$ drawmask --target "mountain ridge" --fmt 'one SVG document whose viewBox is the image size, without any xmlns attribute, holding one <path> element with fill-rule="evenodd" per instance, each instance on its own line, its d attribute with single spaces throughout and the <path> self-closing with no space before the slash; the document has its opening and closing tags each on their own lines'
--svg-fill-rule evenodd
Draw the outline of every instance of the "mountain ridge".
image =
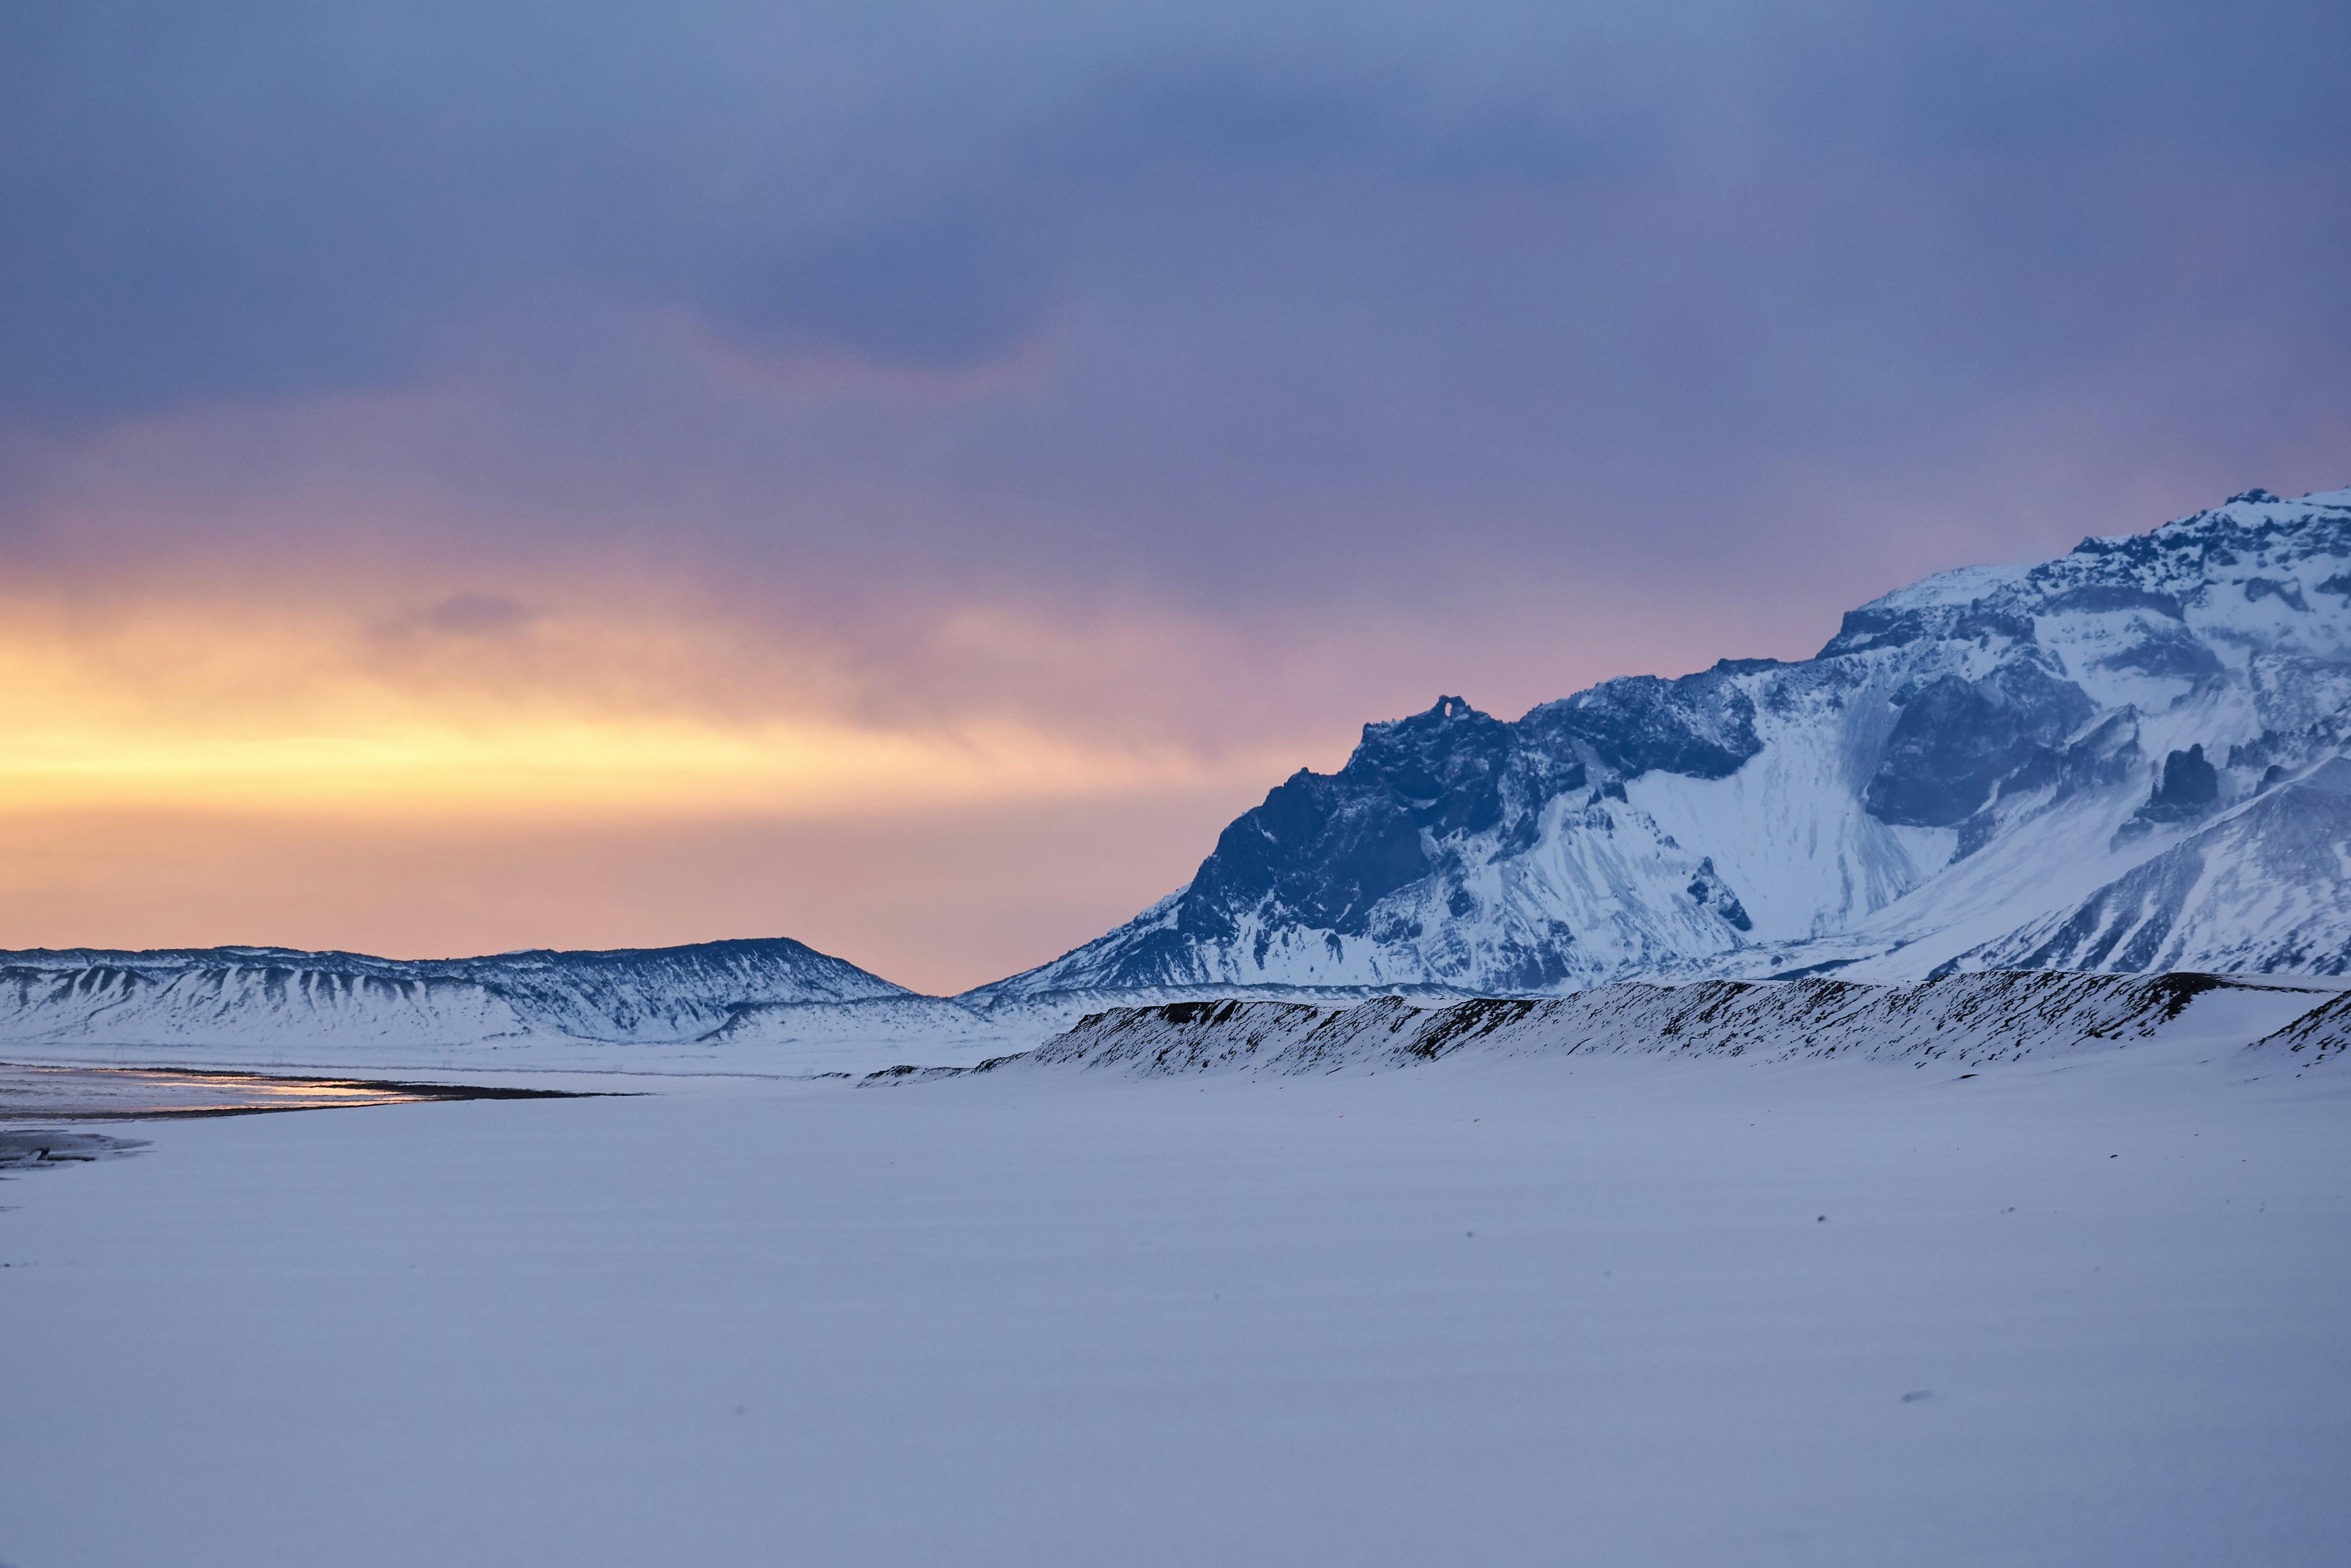
<svg viewBox="0 0 2351 1568">
<path fill-rule="evenodd" d="M 2196 972 L 2130 974 L 1986 969 L 1906 984 L 1810 979 L 1620 982 L 1559 998 L 1473 998 L 1425 1008 L 1385 995 L 1341 1006 L 1230 998 L 1111 1009 L 1090 1016 L 1033 1050 L 963 1067 L 903 1065 L 866 1074 L 865 1084 L 891 1084 L 982 1074 L 1061 1070 L 1152 1079 L 1223 1073 L 1277 1076 L 1409 1069 L 1463 1052 L 1493 1056 L 1650 1055 L 1749 1057 L 1773 1062 L 1836 1058 L 1968 1068 L 2147 1044 L 2183 1045 L 2261 1068 L 2308 1068 L 2344 1050 L 2346 992 L 2317 983 L 2252 982 Z"/>
<path fill-rule="evenodd" d="M 126 1043 L 234 1043 L 271 1037 L 444 1044 L 531 1037 L 663 1043 L 702 1037 L 724 1027 L 747 1008 L 771 1006 L 833 1007 L 919 1001 L 908 989 L 789 938 L 748 938 L 666 947 L 580 950 L 526 949 L 467 958 L 399 961 L 361 954 L 264 946 L 148 950 L 37 949 L 0 952 L 0 1040 L 113 1039 Z"/>
<path fill-rule="evenodd" d="M 1556 995 L 1625 977 L 1786 975 L 1855 966 L 1882 979 L 2018 961 L 2026 934 L 2088 927 L 2049 949 L 2051 960 L 2168 968 L 2351 966 L 2351 907 L 2335 864 L 2351 851 L 2351 826 L 2322 774 L 2351 747 L 2351 489 L 2288 500 L 2254 489 L 2141 535 L 2092 536 L 2054 561 L 1942 571 L 1850 611 L 1818 654 L 1802 661 L 1725 659 L 1690 676 L 1621 676 L 1502 721 L 1448 694 L 1420 715 L 1374 724 L 1335 774 L 1299 770 L 1226 829 L 1193 881 L 1116 929 L 1045 965 L 966 994 L 973 1003 L 1136 989 L 1432 986 L 1474 994 Z M 2265 863 L 2303 898 L 2290 916 L 2257 909 L 2263 886 L 2213 886 L 2217 840 L 2176 861 L 2168 895 L 2202 904 L 2140 915 L 2134 941 L 2109 940 L 2093 904 L 2129 904 L 2123 878 L 2283 789 L 2243 836 L 2274 851 L 2301 833 L 2303 860 Z"/>
</svg>

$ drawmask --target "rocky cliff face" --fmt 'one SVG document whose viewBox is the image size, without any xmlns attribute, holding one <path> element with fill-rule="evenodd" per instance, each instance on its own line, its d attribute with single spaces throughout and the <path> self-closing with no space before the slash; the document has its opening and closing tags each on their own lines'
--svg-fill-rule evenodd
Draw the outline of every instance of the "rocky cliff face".
<svg viewBox="0 0 2351 1568">
<path fill-rule="evenodd" d="M 1620 678 L 1505 722 L 1449 695 L 1411 718 L 1366 726 L 1361 746 L 1336 774 L 1297 773 L 1226 830 L 1189 885 L 1095 943 L 967 998 L 983 1006 L 1066 994 L 1416 987 L 1494 994 L 1555 994 L 1628 977 L 1782 976 L 1836 968 L 1890 979 L 2015 964 L 2128 970 L 2197 967 L 2343 973 L 2351 957 L 2351 490 L 2284 500 L 2257 490 L 2140 536 L 2092 539 L 2046 564 L 1949 571 L 1854 610 L 1818 656 L 1794 664 L 1731 660 L 1682 679 Z"/>
</svg>

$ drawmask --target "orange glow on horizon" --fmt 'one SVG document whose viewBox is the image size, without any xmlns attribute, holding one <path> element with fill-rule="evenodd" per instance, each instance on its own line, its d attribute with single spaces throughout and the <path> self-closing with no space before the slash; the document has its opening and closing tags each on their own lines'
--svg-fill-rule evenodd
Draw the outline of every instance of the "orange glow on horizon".
<svg viewBox="0 0 2351 1568">
<path fill-rule="evenodd" d="M 9 746 L 0 751 L 0 812 L 163 810 L 283 813 L 363 820 L 652 818 L 718 814 L 855 815 L 958 804 L 1073 799 L 1207 786 L 1286 771 L 1278 759 L 1249 754 L 1210 760 L 1178 744 L 1059 732 L 1022 715 L 982 711 L 888 721 L 858 714 L 854 685 L 818 655 L 762 643 L 738 628 L 669 617 L 614 624 L 589 617 L 532 625 L 526 635 L 496 639 L 429 639 L 361 617 L 266 620 L 241 628 L 172 604 L 80 625 L 36 609 L 11 614 L 0 637 L 0 680 L 12 694 Z"/>
<path fill-rule="evenodd" d="M 1119 729 L 1050 676 L 1123 683 L 1155 658 L 1149 628 L 1130 622 L 1096 647 L 1091 628 L 1032 628 L 1016 617 L 966 613 L 935 622 L 929 656 L 953 678 L 912 692 L 815 641 L 794 642 L 749 619 L 577 590 L 559 611 L 533 601 L 513 625 L 455 635 L 420 622 L 431 591 L 353 607 L 292 589 L 266 599 L 183 581 L 173 594 L 0 598 L 0 688 L 8 691 L 8 743 L 0 748 L 0 947 L 282 945 L 434 957 L 530 946 L 654 946 L 735 936 L 789 936 L 926 989 L 958 989 L 1044 960 L 1127 917 L 1188 875 L 1219 827 L 1301 760 L 1290 745 L 1214 750 L 1175 738 L 1164 715 L 1123 713 Z"/>
<path fill-rule="evenodd" d="M 408 722 L 347 733 L 255 737 L 31 727 L 18 731 L 0 763 L 0 810 L 150 808 L 283 810 L 372 816 L 768 810 L 780 814 L 879 810 L 947 801 L 1080 797 L 1206 782 L 1212 773 L 1185 752 L 1107 751 L 1031 732 L 999 727 L 933 736 L 776 723 L 737 730 L 619 717 L 604 722 L 526 718 L 492 731 Z"/>
<path fill-rule="evenodd" d="M 535 946 L 653 946 L 726 936 L 790 936 L 920 988 L 955 990 L 1050 959 L 1182 885 L 1226 824 L 1301 764 L 1335 766 L 1353 727 L 1301 722 L 1300 694 L 1364 670 L 1360 648 L 1312 643 L 1276 655 L 1150 603 L 910 600 L 879 616 L 821 618 L 594 562 L 513 580 L 329 573 L 312 561 L 267 576 L 227 563 L 99 580 L 67 574 L 0 587 L 0 688 L 8 694 L 8 743 L 0 748 L 0 948 L 272 944 L 426 958 Z"/>
</svg>

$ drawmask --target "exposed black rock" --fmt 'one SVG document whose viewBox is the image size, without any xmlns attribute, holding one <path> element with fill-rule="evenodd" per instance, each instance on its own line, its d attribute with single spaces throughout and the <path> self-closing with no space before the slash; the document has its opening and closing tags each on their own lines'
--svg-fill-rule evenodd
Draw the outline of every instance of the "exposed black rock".
<svg viewBox="0 0 2351 1568">
<path fill-rule="evenodd" d="M 2033 765 L 2053 762 L 2058 746 L 2096 713 L 2095 706 L 2078 686 L 2053 675 L 2035 660 L 2018 660 L 1977 682 L 1953 674 L 1941 676 L 1903 701 L 1882 762 L 1864 796 L 1867 810 L 1888 823 L 1921 826 L 1953 826 L 1984 807 L 1999 787 Z"/>
<path fill-rule="evenodd" d="M 2101 661 L 2102 668 L 2132 672 L 2158 678 L 2208 679 L 2220 674 L 2224 666 L 2216 653 L 2183 626 L 2166 625 L 2146 628 L 2136 643 Z"/>
<path fill-rule="evenodd" d="M 1396 722 L 1365 725 L 1363 741 L 1338 775 L 1323 776 L 1301 769 L 1227 828 L 1179 904 L 1175 927 L 1180 939 L 1230 937 L 1238 916 L 1270 904 L 1298 923 L 1343 935 L 1361 934 L 1379 899 L 1430 873 L 1445 839 L 1492 830 L 1503 821 L 1506 789 L 1537 789 L 1546 795 L 1583 783 L 1581 764 L 1525 754 L 1514 727 L 1479 712 L 1459 697 L 1447 696 L 1421 714 Z"/>
<path fill-rule="evenodd" d="M 2175 750 L 2168 753 L 2160 782 L 2139 815 L 2156 821 L 2183 821 L 2207 812 L 2220 799 L 2220 777 L 2216 768 L 2206 759 L 2201 743 L 2196 743 L 2185 751 Z"/>
<path fill-rule="evenodd" d="M 1752 698 L 1728 678 L 1738 672 L 1719 664 L 1707 672 L 1673 680 L 1646 676 L 1613 679 L 1569 699 L 1535 708 L 1519 725 L 1543 750 L 1555 756 L 1586 748 L 1598 765 L 1625 779 L 1656 770 L 1707 779 L 1727 777 L 1760 750 Z"/>
</svg>

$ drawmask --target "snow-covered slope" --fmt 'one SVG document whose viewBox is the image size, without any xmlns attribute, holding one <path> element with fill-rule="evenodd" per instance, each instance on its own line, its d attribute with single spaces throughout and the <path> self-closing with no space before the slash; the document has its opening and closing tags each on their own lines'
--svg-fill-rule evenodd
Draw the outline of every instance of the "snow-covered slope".
<svg viewBox="0 0 2351 1568">
<path fill-rule="evenodd" d="M 2221 1049 L 2275 1045 L 2292 1054 L 2308 1039 L 2312 1061 L 2341 1049 L 2346 995 L 2323 986 L 2239 981 L 2205 974 L 2132 975 L 2005 970 L 1960 973 L 1911 985 L 1876 985 L 1821 978 L 1755 982 L 1712 980 L 1675 987 L 1636 982 L 1608 986 L 1561 998 L 1481 998 L 1426 1009 L 1387 997 L 1343 1007 L 1222 998 L 1096 1013 L 1031 1052 L 980 1064 L 971 1071 L 1073 1067 L 1152 1076 L 1230 1071 L 1286 1074 L 1413 1066 L 1469 1049 L 1505 1055 L 1641 1052 L 1788 1059 L 1838 1056 L 1970 1065 L 2156 1040 L 2210 1040 Z M 966 1069 L 931 1068 L 873 1074 L 875 1082 L 960 1074 Z"/>
<path fill-rule="evenodd" d="M 1360 747 L 1335 776 L 1300 771 L 1226 830 L 1189 885 L 1083 948 L 962 998 L 983 1009 L 1019 999 L 1423 987 L 1466 994 L 1559 995 L 1626 977 L 1761 977 L 1838 969 L 1881 980 L 2021 964 L 2124 970 L 2186 967 L 2340 974 L 2351 967 L 2351 489 L 2285 500 L 2257 490 L 2139 536 L 2088 539 L 2057 561 L 1946 572 L 1855 610 L 1817 657 L 1796 663 L 1728 660 L 1687 678 L 1618 678 L 1506 723 L 1449 696 L 1412 718 L 1366 726 Z"/>
<path fill-rule="evenodd" d="M 2136 866 L 2061 918 L 2053 915 L 1966 955 L 1966 960 L 2036 967 L 2160 969 L 2194 964 L 2247 972 L 2345 973 L 2351 960 L 2351 759 L 2336 758 L 2303 779 L 2278 786 Z"/>
<path fill-rule="evenodd" d="M 708 1036 L 753 1009 L 923 1006 L 928 999 L 792 940 L 768 939 L 606 952 L 526 951 L 475 958 L 415 961 L 258 947 L 122 952 L 82 949 L 0 952 L 0 1043 L 95 1040 L 130 1044 L 242 1044 L 279 1040 L 327 1044 L 448 1044 L 531 1037 L 624 1041 L 667 1041 Z"/>
<path fill-rule="evenodd" d="M 2259 1042 L 2262 1048 L 2283 1052 L 2315 1064 L 2351 1051 L 2351 991 L 2347 991 L 2300 1016 Z"/>
</svg>

